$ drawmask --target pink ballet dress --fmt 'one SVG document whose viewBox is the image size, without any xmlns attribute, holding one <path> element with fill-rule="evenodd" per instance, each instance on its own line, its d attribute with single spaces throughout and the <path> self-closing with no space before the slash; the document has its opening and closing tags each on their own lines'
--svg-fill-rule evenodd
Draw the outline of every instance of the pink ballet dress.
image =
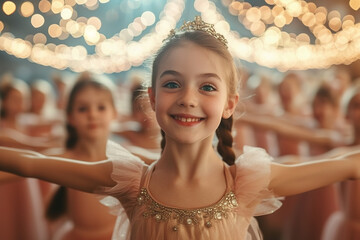
<svg viewBox="0 0 360 240">
<path fill-rule="evenodd" d="M 342 186 L 343 188 L 341 198 L 342 196 L 343 207 L 341 210 L 334 213 L 330 216 L 327 222 L 322 235 L 322 240 L 355 240 L 360 239 L 360 204 L 359 206 L 360 198 L 360 180 L 351 180 L 343 182 Z"/>
<path fill-rule="evenodd" d="M 0 240 L 45 240 L 49 239 L 49 235 L 47 222 L 44 216 L 44 204 L 38 179 L 24 179 L 26 178 L 7 183 L 0 184 Z"/>
<path fill-rule="evenodd" d="M 156 165 L 156 161 L 149 166 L 117 144 L 109 142 L 107 148 L 107 156 L 113 160 L 113 167 L 112 178 L 117 183 L 113 188 L 102 187 L 95 193 L 111 195 L 102 199 L 102 203 L 110 207 L 118 216 L 112 239 L 121 240 L 134 239 L 138 240 L 147 239 L 195 239 L 200 240 L 219 239 L 254 240 L 262 239 L 261 233 L 254 216 L 271 213 L 280 207 L 281 203 L 268 188 L 270 176 L 270 164 L 272 159 L 262 148 L 244 147 L 244 152 L 236 161 L 236 177 L 232 175 L 227 165 L 224 163 L 224 173 L 226 181 L 226 191 L 222 199 L 210 206 L 194 209 L 184 209 L 160 203 L 152 196 L 148 188 L 150 177 Z"/>
</svg>

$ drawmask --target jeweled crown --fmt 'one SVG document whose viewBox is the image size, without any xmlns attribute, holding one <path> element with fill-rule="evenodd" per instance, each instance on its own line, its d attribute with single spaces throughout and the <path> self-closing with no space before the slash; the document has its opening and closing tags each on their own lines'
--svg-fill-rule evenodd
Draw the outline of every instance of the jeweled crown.
<svg viewBox="0 0 360 240">
<path fill-rule="evenodd" d="M 177 32 L 187 31 L 191 31 L 191 30 L 195 31 L 200 30 L 198 31 L 203 31 L 211 35 L 218 40 L 223 43 L 226 48 L 227 48 L 227 41 L 223 35 L 216 32 L 215 27 L 214 29 L 214 24 L 210 24 L 203 21 L 201 17 L 202 16 L 196 16 L 194 21 L 190 21 L 184 22 L 184 23 L 178 30 L 174 29 L 171 30 L 168 36 L 164 41 L 170 39 L 175 36 Z"/>
</svg>

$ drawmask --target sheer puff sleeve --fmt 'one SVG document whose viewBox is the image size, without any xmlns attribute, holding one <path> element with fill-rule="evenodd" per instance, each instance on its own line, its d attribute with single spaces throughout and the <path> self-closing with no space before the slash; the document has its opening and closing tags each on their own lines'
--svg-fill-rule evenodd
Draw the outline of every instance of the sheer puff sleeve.
<svg viewBox="0 0 360 240">
<path fill-rule="evenodd" d="M 239 204 L 238 212 L 240 211 L 247 216 L 257 216 L 269 214 L 277 210 L 282 204 L 268 188 L 270 180 L 271 163 L 273 159 L 272 157 L 268 155 L 264 149 L 255 147 L 245 146 L 244 148 L 244 152 L 235 162 L 236 169 L 235 182 L 235 194 Z"/>
<path fill-rule="evenodd" d="M 112 160 L 113 168 L 111 175 L 112 179 L 116 182 L 116 185 L 112 187 L 100 187 L 94 192 L 97 194 L 104 195 L 108 195 L 110 196 L 100 199 L 101 203 L 109 207 L 112 214 L 117 215 L 121 215 L 124 209 L 123 208 L 127 211 L 131 210 L 136 204 L 136 198 L 139 191 L 140 184 L 143 170 L 146 165 L 141 159 L 131 153 L 120 145 L 111 141 L 108 141 L 106 149 L 106 154 L 108 159 Z"/>
</svg>

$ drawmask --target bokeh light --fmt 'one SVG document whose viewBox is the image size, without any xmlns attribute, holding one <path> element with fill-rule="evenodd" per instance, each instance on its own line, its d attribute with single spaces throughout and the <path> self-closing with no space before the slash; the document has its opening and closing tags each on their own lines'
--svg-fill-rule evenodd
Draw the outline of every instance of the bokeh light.
<svg viewBox="0 0 360 240">
<path fill-rule="evenodd" d="M 38 5 L 39 10 L 43 13 L 46 13 L 50 11 L 51 9 L 51 3 L 47 0 L 41 0 Z"/>
<path fill-rule="evenodd" d="M 7 15 L 10 15 L 14 13 L 16 9 L 16 6 L 14 2 L 10 1 L 5 1 L 3 4 L 2 8 L 4 13 Z"/>
<path fill-rule="evenodd" d="M 62 31 L 62 29 L 59 25 L 55 24 L 53 24 L 49 26 L 48 31 L 49 35 L 53 38 L 57 38 L 61 35 Z"/>
<path fill-rule="evenodd" d="M 23 2 L 21 5 L 20 11 L 21 11 L 22 16 L 26 17 L 30 17 L 34 12 L 34 5 L 30 2 L 26 1 L 28 2 Z"/>
<path fill-rule="evenodd" d="M 154 11 L 146 8 L 145 2 L 139 0 L 135 1 L 125 0 L 118 4 L 112 5 L 109 0 L 42 0 L 34 5 L 30 0 L 19 3 L 12 1 L 5 1 L 2 5 L 3 12 L 7 15 L 17 14 L 24 18 L 29 18 L 33 27 L 39 30 L 26 34 L 22 39 L 12 35 L 10 27 L 0 20 L 0 48 L 10 54 L 24 58 L 28 58 L 37 63 L 62 69 L 66 68 L 79 70 L 94 69 L 100 72 L 122 71 L 141 64 L 159 48 L 171 29 L 180 26 L 179 19 L 184 18 L 185 0 L 167 0 L 160 11 Z M 355 60 L 360 53 L 360 42 L 358 38 L 360 31 L 359 25 L 351 14 L 321 6 L 316 2 L 292 0 L 265 0 L 267 4 L 262 6 L 256 5 L 251 1 L 243 1 L 221 0 L 226 12 L 220 11 L 219 2 L 207 0 L 195 0 L 190 4 L 202 17 L 206 21 L 215 25 L 216 30 L 224 35 L 229 40 L 229 49 L 235 57 L 250 62 L 254 62 L 263 66 L 285 70 L 290 69 L 322 68 L 334 64 L 338 64 L 340 59 L 347 63 Z M 122 20 L 127 10 L 134 17 L 117 29 L 113 28 L 110 34 L 106 27 L 110 24 Z M 304 31 L 293 32 L 289 31 L 295 25 L 303 25 Z M 13 47 L 18 46 L 25 51 L 30 48 L 31 54 L 22 54 Z M 58 43 L 67 39 L 78 41 L 79 45 L 73 44 Z M 352 1 L 348 3 L 354 10 L 360 1 Z M 236 30 L 237 25 L 248 32 L 244 34 Z M 225 14 L 230 14 L 235 22 L 230 23 Z M 104 15 L 99 15 L 95 12 L 100 8 Z M 49 19 L 52 15 L 56 17 L 55 21 Z M 44 60 L 51 58 L 51 62 Z"/>
<path fill-rule="evenodd" d="M 32 24 L 34 28 L 38 28 L 42 26 L 43 26 L 43 25 L 45 21 L 44 17 L 42 15 L 38 14 L 34 14 L 31 18 L 31 24 Z"/>
</svg>

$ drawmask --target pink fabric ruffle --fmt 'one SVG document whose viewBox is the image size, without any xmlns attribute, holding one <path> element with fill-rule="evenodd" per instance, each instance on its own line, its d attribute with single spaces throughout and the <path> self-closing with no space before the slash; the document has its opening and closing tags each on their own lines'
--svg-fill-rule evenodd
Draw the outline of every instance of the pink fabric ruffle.
<svg viewBox="0 0 360 240">
<path fill-rule="evenodd" d="M 128 209 L 132 209 L 133 205 L 137 203 L 134 200 L 137 196 L 140 184 L 143 169 L 146 165 L 141 159 L 131 153 L 120 145 L 115 143 L 109 140 L 107 144 L 106 154 L 108 159 L 112 160 L 113 166 L 113 171 L 111 176 L 113 180 L 117 183 L 114 187 L 102 187 L 96 190 L 95 193 L 113 196 L 104 198 L 101 202 L 111 208 L 111 213 L 118 215 L 121 213 L 123 208 Z M 121 204 L 118 199 L 122 200 Z"/>
<path fill-rule="evenodd" d="M 282 203 L 268 188 L 270 178 L 272 157 L 266 153 L 264 149 L 255 147 L 245 146 L 243 150 L 243 154 L 239 156 L 235 163 L 236 167 L 235 186 L 235 194 L 240 205 L 238 209 L 243 216 L 259 216 L 272 213 L 281 207 Z"/>
</svg>

